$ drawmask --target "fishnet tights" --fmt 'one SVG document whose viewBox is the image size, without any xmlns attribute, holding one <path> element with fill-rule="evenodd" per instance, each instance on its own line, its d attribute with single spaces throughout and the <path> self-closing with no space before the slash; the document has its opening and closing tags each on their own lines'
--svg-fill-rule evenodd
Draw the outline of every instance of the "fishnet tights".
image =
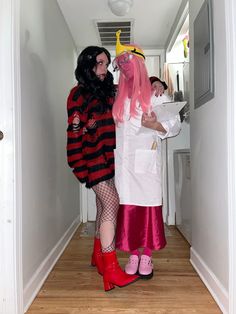
<svg viewBox="0 0 236 314">
<path fill-rule="evenodd" d="M 101 182 L 96 185 L 92 187 L 96 195 L 96 201 L 97 211 L 95 228 L 96 236 L 101 239 L 102 252 L 112 252 L 115 248 L 115 231 L 116 227 L 117 215 L 119 207 L 119 198 L 114 182 L 114 178 L 106 181 Z"/>
</svg>

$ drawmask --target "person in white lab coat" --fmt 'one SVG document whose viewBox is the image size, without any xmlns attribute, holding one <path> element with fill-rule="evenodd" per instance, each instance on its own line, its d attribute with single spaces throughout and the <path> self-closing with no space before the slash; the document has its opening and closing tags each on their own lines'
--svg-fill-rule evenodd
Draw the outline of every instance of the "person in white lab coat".
<svg viewBox="0 0 236 314">
<path fill-rule="evenodd" d="M 162 213 L 162 187 L 161 140 L 167 137 L 177 135 L 180 130 L 180 121 L 178 116 L 169 117 L 166 121 L 158 121 L 165 116 L 157 106 L 162 103 L 165 96 L 157 97 L 151 87 L 144 61 L 145 57 L 142 49 L 136 46 L 122 45 L 120 41 L 120 30 L 117 34 L 116 57 L 113 63 L 114 69 L 120 70 L 120 75 L 117 96 L 113 106 L 113 116 L 116 123 L 115 177 L 115 182 L 120 200 L 120 206 L 118 214 L 116 237 L 116 248 L 131 253 L 128 263 L 125 267 L 126 273 L 131 274 L 138 273 L 141 278 L 147 279 L 153 277 L 153 266 L 151 258 L 152 250 L 158 250 L 164 247 L 166 243 Z M 138 248 L 144 248 L 141 255 Z"/>
</svg>

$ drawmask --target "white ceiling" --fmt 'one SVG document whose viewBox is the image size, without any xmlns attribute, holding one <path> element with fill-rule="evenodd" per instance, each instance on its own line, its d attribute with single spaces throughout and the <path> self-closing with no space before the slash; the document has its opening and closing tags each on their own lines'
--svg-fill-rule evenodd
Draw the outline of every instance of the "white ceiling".
<svg viewBox="0 0 236 314">
<path fill-rule="evenodd" d="M 112 21 L 116 22 L 118 21 L 133 20 L 133 35 L 131 41 L 139 45 L 144 49 L 150 49 L 154 48 L 158 49 L 162 48 L 166 48 L 166 44 L 172 25 L 174 22 L 179 9 L 181 5 L 182 0 L 134 0 L 134 3 L 129 13 L 124 17 L 115 16 L 110 10 L 108 6 L 108 0 L 57 0 L 63 15 L 67 23 L 78 50 L 90 45 L 101 45 L 98 32 L 95 26 L 95 21 Z"/>
</svg>

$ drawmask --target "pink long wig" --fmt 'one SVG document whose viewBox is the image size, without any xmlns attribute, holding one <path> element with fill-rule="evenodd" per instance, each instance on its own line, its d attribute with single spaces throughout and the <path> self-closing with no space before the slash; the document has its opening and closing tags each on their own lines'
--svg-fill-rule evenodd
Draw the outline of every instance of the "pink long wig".
<svg viewBox="0 0 236 314">
<path fill-rule="evenodd" d="M 137 105 L 140 105 L 143 112 L 149 112 L 151 109 L 151 94 L 152 96 L 151 86 L 144 60 L 142 57 L 137 56 L 136 57 L 134 53 L 132 58 L 129 62 L 133 63 L 134 75 L 132 81 L 128 81 L 124 74 L 120 70 L 120 74 L 118 86 L 118 92 L 115 101 L 113 105 L 113 117 L 116 123 L 119 122 L 123 122 L 124 108 L 125 102 L 128 97 L 128 92 L 129 84 L 132 84 L 131 89 L 130 115 L 130 117 L 137 117 Z"/>
</svg>

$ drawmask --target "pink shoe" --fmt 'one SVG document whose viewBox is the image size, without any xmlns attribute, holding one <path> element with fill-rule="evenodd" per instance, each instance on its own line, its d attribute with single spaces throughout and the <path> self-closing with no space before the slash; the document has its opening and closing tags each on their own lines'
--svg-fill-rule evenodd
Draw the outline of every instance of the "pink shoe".
<svg viewBox="0 0 236 314">
<path fill-rule="evenodd" d="M 139 257 L 136 255 L 130 255 L 128 262 L 125 267 L 125 272 L 130 275 L 133 275 L 137 273 L 139 264 Z"/>
<path fill-rule="evenodd" d="M 139 270 L 138 272 L 141 279 L 151 279 L 153 276 L 153 264 L 150 256 L 145 255 L 141 255 L 141 257 L 139 265 Z"/>
</svg>

